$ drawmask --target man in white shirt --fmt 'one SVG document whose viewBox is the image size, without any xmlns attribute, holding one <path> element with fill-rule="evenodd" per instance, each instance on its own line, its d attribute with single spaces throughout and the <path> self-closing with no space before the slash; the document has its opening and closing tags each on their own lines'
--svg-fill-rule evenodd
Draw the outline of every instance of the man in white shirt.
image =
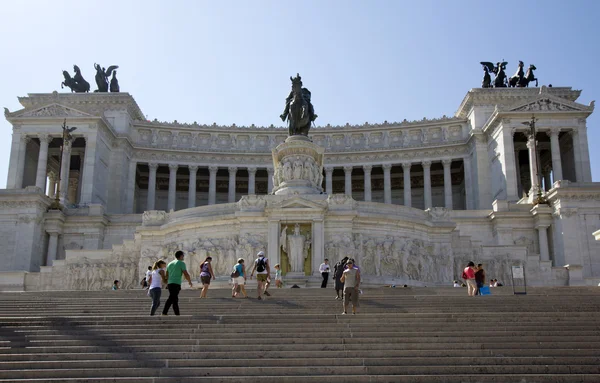
<svg viewBox="0 0 600 383">
<path fill-rule="evenodd" d="M 323 280 L 321 286 L 321 288 L 326 288 L 327 286 L 328 279 L 330 270 L 329 262 L 327 258 L 326 258 L 319 268 L 319 272 L 322 274 Z"/>
</svg>

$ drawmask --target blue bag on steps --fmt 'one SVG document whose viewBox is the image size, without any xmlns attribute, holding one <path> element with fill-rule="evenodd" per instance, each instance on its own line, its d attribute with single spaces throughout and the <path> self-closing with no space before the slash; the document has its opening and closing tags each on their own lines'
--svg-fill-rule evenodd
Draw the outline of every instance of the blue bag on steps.
<svg viewBox="0 0 600 383">
<path fill-rule="evenodd" d="M 488 286 L 484 286 L 479 289 L 480 295 L 491 295 L 490 287 Z"/>
</svg>

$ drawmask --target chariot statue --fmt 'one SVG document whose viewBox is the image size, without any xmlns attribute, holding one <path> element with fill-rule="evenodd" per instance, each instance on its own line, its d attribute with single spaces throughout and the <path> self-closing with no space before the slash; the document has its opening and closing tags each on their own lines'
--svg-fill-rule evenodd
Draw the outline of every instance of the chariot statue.
<svg viewBox="0 0 600 383">
<path fill-rule="evenodd" d="M 72 92 L 80 93 L 89 92 L 90 88 L 90 84 L 83 78 L 80 68 L 76 65 L 73 65 L 75 74 L 72 78 L 67 71 L 63 71 L 64 80 L 61 84 L 61 88 L 65 88 L 63 87 L 66 86 L 70 88 Z"/>
<path fill-rule="evenodd" d="M 290 75 L 290 79 L 292 82 L 292 89 L 286 100 L 286 105 L 284 111 L 279 117 L 284 121 L 288 120 L 288 130 L 289 136 L 298 135 L 308 136 L 308 134 L 311 124 L 318 116 L 314 113 L 314 109 L 311 100 L 311 93 L 307 88 L 303 88 L 301 78 L 298 73 L 293 79 Z"/>
<path fill-rule="evenodd" d="M 535 80 L 536 84 L 535 86 L 538 87 L 538 79 L 534 75 L 533 71 L 537 69 L 532 63 L 525 74 L 524 71 L 524 65 L 523 61 L 519 61 L 517 72 L 509 79 L 509 87 L 528 87 L 529 83 Z"/>
<path fill-rule="evenodd" d="M 95 80 L 98 88 L 95 92 L 109 92 L 109 83 L 108 78 L 111 76 L 112 72 L 119 67 L 115 65 L 108 67 L 108 70 L 95 63 L 94 67 L 96 70 Z M 117 87 L 118 89 L 118 82 Z"/>
<path fill-rule="evenodd" d="M 484 77 L 482 87 L 491 87 L 491 83 L 489 73 L 490 71 L 496 75 L 493 85 L 495 88 L 507 86 L 506 81 L 506 76 L 505 72 L 507 62 L 499 62 L 495 65 L 490 62 L 480 62 L 484 69 Z"/>
</svg>

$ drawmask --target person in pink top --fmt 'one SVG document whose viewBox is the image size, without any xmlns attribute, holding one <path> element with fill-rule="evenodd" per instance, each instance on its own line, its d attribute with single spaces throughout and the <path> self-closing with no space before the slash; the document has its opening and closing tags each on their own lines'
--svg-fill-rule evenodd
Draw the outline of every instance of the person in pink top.
<svg viewBox="0 0 600 383">
<path fill-rule="evenodd" d="M 468 295 L 471 296 L 475 296 L 475 295 L 477 291 L 477 286 L 475 278 L 475 266 L 474 262 L 471 261 L 463 271 L 462 276 L 462 278 L 466 280 L 466 282 L 468 289 Z"/>
</svg>

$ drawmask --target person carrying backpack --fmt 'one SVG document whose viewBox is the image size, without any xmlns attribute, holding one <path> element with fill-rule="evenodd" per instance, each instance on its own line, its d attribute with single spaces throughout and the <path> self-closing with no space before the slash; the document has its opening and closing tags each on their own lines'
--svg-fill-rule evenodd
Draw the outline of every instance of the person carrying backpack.
<svg viewBox="0 0 600 383">
<path fill-rule="evenodd" d="M 262 251 L 257 252 L 257 258 L 255 262 L 250 277 L 251 279 L 253 275 L 256 270 L 258 300 L 262 300 L 261 294 L 264 289 L 264 285 L 266 282 L 270 274 L 270 267 L 268 262 L 268 258 L 265 257 L 265 253 Z"/>
<path fill-rule="evenodd" d="M 341 295 L 343 292 L 344 287 L 344 283 L 341 280 L 346 264 L 347 260 L 348 262 L 348 257 L 344 257 L 341 261 L 337 262 L 334 267 L 334 278 L 336 294 L 336 298 L 334 299 L 338 300 L 342 298 Z"/>
</svg>

